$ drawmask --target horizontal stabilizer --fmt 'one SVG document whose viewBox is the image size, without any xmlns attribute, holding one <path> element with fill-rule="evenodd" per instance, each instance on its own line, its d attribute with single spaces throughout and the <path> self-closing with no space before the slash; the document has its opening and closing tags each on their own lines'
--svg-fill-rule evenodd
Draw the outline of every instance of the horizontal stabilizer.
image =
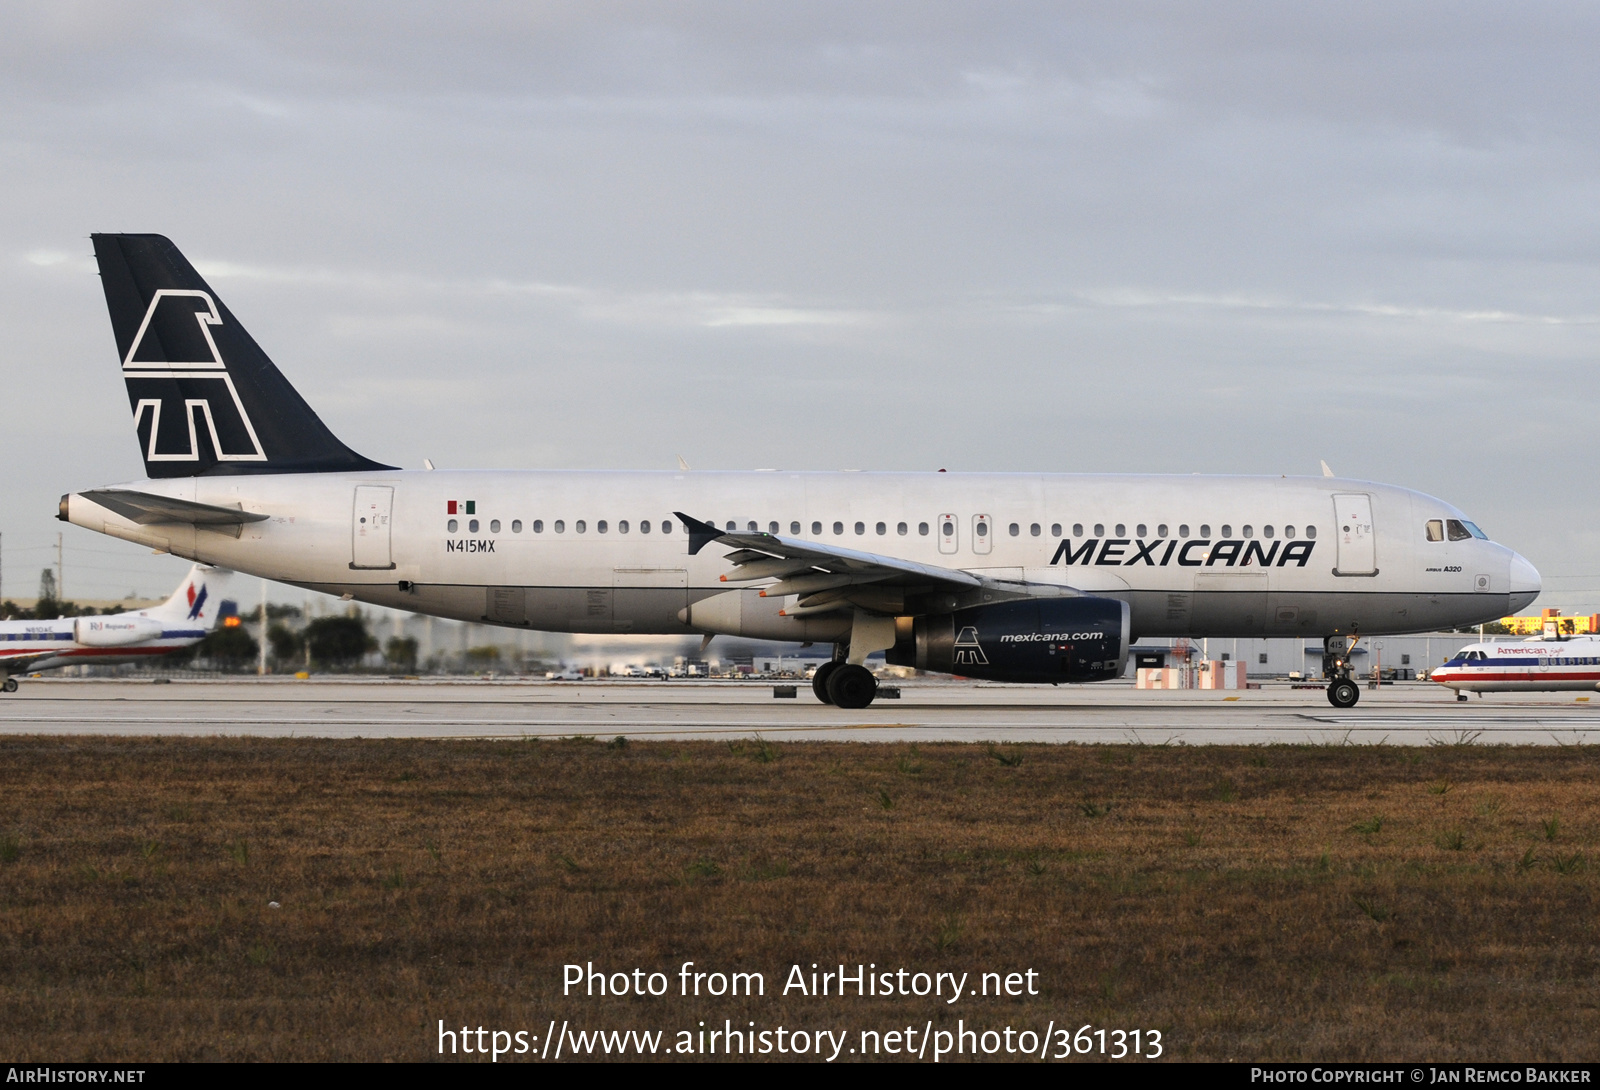
<svg viewBox="0 0 1600 1090">
<path fill-rule="evenodd" d="M 267 520 L 269 516 L 264 514 L 121 489 L 99 489 L 79 493 L 85 498 L 122 516 L 139 525 L 166 524 L 185 524 L 199 526 L 239 525 Z"/>
</svg>

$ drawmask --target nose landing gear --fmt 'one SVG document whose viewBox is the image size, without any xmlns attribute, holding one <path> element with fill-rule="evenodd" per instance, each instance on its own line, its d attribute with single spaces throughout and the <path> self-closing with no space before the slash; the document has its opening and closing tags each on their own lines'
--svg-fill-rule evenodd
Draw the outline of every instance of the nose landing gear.
<svg viewBox="0 0 1600 1090">
<path fill-rule="evenodd" d="M 1329 683 L 1326 690 L 1328 701 L 1336 708 L 1347 709 L 1355 706 L 1359 699 L 1359 688 L 1352 679 L 1352 672 L 1349 662 L 1349 654 L 1359 637 L 1355 635 L 1348 638 L 1340 634 L 1324 637 L 1323 672 Z"/>
</svg>

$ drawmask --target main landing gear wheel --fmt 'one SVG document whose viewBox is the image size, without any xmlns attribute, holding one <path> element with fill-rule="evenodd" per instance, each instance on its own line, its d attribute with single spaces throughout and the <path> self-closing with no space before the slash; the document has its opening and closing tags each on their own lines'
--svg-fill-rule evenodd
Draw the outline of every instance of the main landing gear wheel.
<svg viewBox="0 0 1600 1090">
<path fill-rule="evenodd" d="M 877 681 L 865 667 L 846 663 L 839 665 L 829 676 L 826 683 L 831 703 L 843 709 L 864 709 L 872 703 L 877 693 Z"/>
<path fill-rule="evenodd" d="M 1359 699 L 1359 687 L 1352 681 L 1348 679 L 1336 679 L 1330 683 L 1327 689 L 1327 696 L 1330 704 L 1338 708 L 1350 708 L 1355 706 Z"/>
<path fill-rule="evenodd" d="M 18 682 L 13 678 L 8 677 L 0 685 L 0 691 L 7 693 L 13 693 L 17 691 L 18 687 Z"/>
<path fill-rule="evenodd" d="M 818 667 L 814 674 L 812 687 L 817 698 L 824 704 L 832 704 L 834 699 L 829 695 L 828 684 L 829 678 L 841 664 L 835 661 L 829 661 Z"/>
</svg>

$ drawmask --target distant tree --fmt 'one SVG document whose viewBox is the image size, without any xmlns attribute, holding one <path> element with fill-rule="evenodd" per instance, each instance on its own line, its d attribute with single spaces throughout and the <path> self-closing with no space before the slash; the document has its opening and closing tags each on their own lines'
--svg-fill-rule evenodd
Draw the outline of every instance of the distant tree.
<svg viewBox="0 0 1600 1090">
<path fill-rule="evenodd" d="M 1509 635 L 1513 634 L 1511 628 L 1504 624 L 1499 622 L 1492 622 L 1481 626 L 1485 635 Z M 1471 627 L 1459 631 L 1470 632 L 1474 631 Z"/>
<path fill-rule="evenodd" d="M 304 641 L 302 634 L 291 629 L 280 623 L 271 624 L 266 634 L 272 656 L 278 664 L 283 665 L 299 661 L 303 653 Z"/>
<path fill-rule="evenodd" d="M 321 617 L 309 622 L 304 631 L 304 637 L 314 662 L 319 665 L 347 667 L 358 663 L 363 656 L 378 647 L 376 640 L 369 635 L 364 618 L 358 615 Z"/>
<path fill-rule="evenodd" d="M 469 665 L 479 668 L 485 668 L 497 664 L 500 658 L 500 647 L 491 645 L 469 648 L 464 654 Z"/>
<path fill-rule="evenodd" d="M 208 661 L 216 668 L 227 671 L 237 671 L 258 661 L 259 645 L 242 626 L 232 626 L 222 625 L 194 646 L 194 657 Z"/>
<path fill-rule="evenodd" d="M 408 672 L 415 672 L 419 651 L 418 641 L 412 637 L 390 637 L 384 647 L 385 660 L 393 667 Z"/>
</svg>

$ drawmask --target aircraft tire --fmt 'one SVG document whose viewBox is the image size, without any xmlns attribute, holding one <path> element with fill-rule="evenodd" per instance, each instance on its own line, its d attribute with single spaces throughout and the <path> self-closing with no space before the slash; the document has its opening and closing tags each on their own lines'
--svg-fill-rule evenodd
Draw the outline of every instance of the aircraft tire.
<svg viewBox="0 0 1600 1090">
<path fill-rule="evenodd" d="M 15 693 L 18 689 L 18 683 L 15 678 L 8 677 L 0 685 L 0 691 L 7 693 Z"/>
<path fill-rule="evenodd" d="M 828 690 L 828 682 L 829 678 L 841 663 L 830 661 L 820 666 L 815 672 L 812 685 L 814 693 L 823 704 L 832 704 L 833 702 Z"/>
<path fill-rule="evenodd" d="M 877 695 L 877 681 L 865 667 L 851 664 L 840 664 L 826 681 L 831 703 L 843 709 L 860 709 L 868 707 Z"/>
<path fill-rule="evenodd" d="M 1329 702 L 1335 707 L 1343 709 L 1354 707 L 1359 699 L 1359 687 L 1353 682 L 1348 679 L 1337 679 L 1328 686 L 1327 693 Z"/>
</svg>

